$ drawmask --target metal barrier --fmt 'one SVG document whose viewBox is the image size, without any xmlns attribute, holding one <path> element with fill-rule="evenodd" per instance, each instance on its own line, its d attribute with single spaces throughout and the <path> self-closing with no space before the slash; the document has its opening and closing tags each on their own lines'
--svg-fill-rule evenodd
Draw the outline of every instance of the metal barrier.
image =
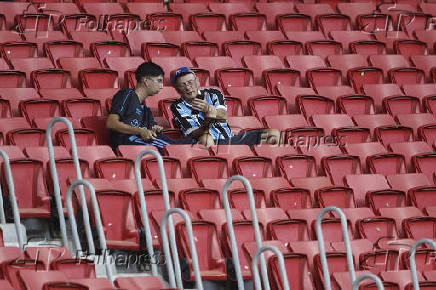
<svg viewBox="0 0 436 290">
<path fill-rule="evenodd" d="M 103 263 L 105 264 L 107 276 L 113 284 L 114 278 L 111 269 L 110 264 L 107 260 L 107 247 L 106 240 L 101 219 L 100 211 L 96 196 L 95 191 L 93 187 L 88 181 L 84 180 L 77 180 L 72 183 L 68 189 L 66 196 L 66 202 L 68 214 L 70 219 L 73 231 L 73 235 L 76 248 L 80 254 L 81 250 L 80 241 L 78 237 L 77 228 L 74 212 L 72 205 L 72 194 L 73 190 L 76 186 L 85 185 L 89 190 L 94 214 L 94 218 L 98 235 L 101 250 L 103 254 Z M 91 228 L 89 218 L 85 220 L 84 217 L 84 224 Z M 86 200 L 85 202 L 85 207 L 87 207 Z M 90 242 L 88 239 L 88 246 Z"/>
<path fill-rule="evenodd" d="M 73 128 L 69 120 L 63 117 L 54 117 L 50 122 L 46 131 L 46 142 L 48 147 L 49 159 L 52 180 L 53 182 L 54 193 L 57 210 L 59 217 L 61 235 L 62 241 L 64 246 L 67 246 L 68 242 L 67 235 L 65 219 L 63 214 L 62 197 L 61 197 L 59 181 L 55 161 L 54 152 L 51 134 L 52 129 L 55 123 L 59 122 L 63 122 L 67 126 L 69 137 L 70 137 L 72 157 L 76 173 L 76 178 L 81 181 L 82 175 L 78 158 L 77 151 L 77 147 L 75 139 L 74 132 Z M 85 228 L 87 236 L 87 239 L 91 241 L 92 247 L 88 250 L 95 249 L 94 244 L 92 239 L 92 235 L 88 236 L 91 232 L 89 225 L 85 223 Z M 82 203 L 86 202 L 84 191 L 82 185 L 79 185 L 79 191 L 80 199 Z M 84 219 L 89 220 L 89 215 L 87 207 L 81 207 L 84 209 L 83 216 L 84 214 Z"/>
<path fill-rule="evenodd" d="M 384 287 L 382 282 L 379 277 L 371 273 L 367 273 L 369 274 L 364 274 L 358 277 L 352 284 L 352 289 L 354 290 L 358 290 L 359 285 L 363 280 L 368 279 L 374 280 L 378 289 L 379 290 L 384 290 Z"/>
<path fill-rule="evenodd" d="M 222 200 L 226 215 L 227 225 L 233 258 L 237 280 L 239 290 L 244 290 L 244 284 L 241 269 L 239 258 L 238 249 L 236 242 L 232 220 L 232 216 L 228 199 L 228 189 L 230 185 L 233 181 L 239 180 L 243 182 L 245 188 L 246 188 L 249 199 L 251 216 L 254 229 L 255 238 L 258 249 L 262 247 L 262 238 L 261 238 L 259 226 L 255 209 L 255 204 L 253 192 L 250 182 L 244 177 L 239 175 L 235 175 L 228 179 L 223 189 L 223 196 Z M 266 264 L 262 254 L 261 253 L 262 258 L 260 262 L 261 266 L 262 276 L 262 280 L 265 290 L 270 290 Z"/>
<path fill-rule="evenodd" d="M 7 183 L 8 183 L 9 197 L 12 208 L 15 228 L 18 240 L 19 246 L 22 252 L 24 249 L 24 240 L 20 229 L 21 221 L 18 207 L 15 194 L 15 188 L 8 155 L 2 150 L 0 150 L 0 155 L 2 156 L 4 169 L 6 171 Z M 4 211 L 3 202 L 3 194 L 1 190 L 1 185 L 0 187 L 0 221 L 2 224 L 6 224 L 6 220 Z"/>
<path fill-rule="evenodd" d="M 160 177 L 162 184 L 162 189 L 164 201 L 165 210 L 171 209 L 169 196 L 163 162 L 161 155 L 156 151 L 151 149 L 147 149 L 140 152 L 136 158 L 134 167 L 135 173 L 135 177 L 138 190 L 139 199 L 141 208 L 141 215 L 145 230 L 146 242 L 147 250 L 152 260 L 151 265 L 152 275 L 157 277 L 158 272 L 154 254 L 152 237 L 147 213 L 146 202 L 144 197 L 144 193 L 142 184 L 141 179 L 141 173 L 140 168 L 141 164 L 141 160 L 145 155 L 150 154 L 157 158 Z M 177 250 L 174 227 L 171 216 L 169 222 L 170 244 L 173 252 Z M 181 275 L 181 270 L 180 265 L 178 259 L 175 263 L 176 273 L 179 278 Z M 173 278 L 174 280 L 174 273 Z"/>
<path fill-rule="evenodd" d="M 339 208 L 333 206 L 331 207 L 327 207 L 320 211 L 317 218 L 316 223 L 316 230 L 321 261 L 323 272 L 324 279 L 325 283 L 325 290 L 331 290 L 331 286 L 330 275 L 328 267 L 323 236 L 321 224 L 322 218 L 326 212 L 333 211 L 339 214 L 341 221 L 341 225 L 343 237 L 346 249 L 347 261 L 348 270 L 350 274 L 351 281 L 355 281 L 355 273 L 353 260 L 352 251 L 348 234 L 347 226 L 347 222 L 346 218 L 344 214 Z"/>
<path fill-rule="evenodd" d="M 409 257 L 410 263 L 410 268 L 412 276 L 413 288 L 414 290 L 418 290 L 420 289 L 419 282 L 417 276 L 416 264 L 415 257 L 416 251 L 418 246 L 422 244 L 430 244 L 433 248 L 434 251 L 436 251 L 436 243 L 432 240 L 427 238 L 423 238 L 415 243 L 412 247 L 410 251 L 410 259 Z"/>
<path fill-rule="evenodd" d="M 252 272 L 254 277 L 255 287 L 256 290 L 260 290 L 262 289 L 259 277 L 257 265 L 257 261 L 260 254 L 266 251 L 270 251 L 274 252 L 277 256 L 279 264 L 279 268 L 282 281 L 282 285 L 284 290 L 288 290 L 290 289 L 287 275 L 284 260 L 283 255 L 276 247 L 272 246 L 263 246 L 260 248 L 258 248 L 253 258 L 252 257 L 251 266 Z"/>
<path fill-rule="evenodd" d="M 162 240 L 163 247 L 165 256 L 168 273 L 172 273 L 173 278 L 170 281 L 170 285 L 173 289 L 176 287 L 174 279 L 174 271 L 172 263 L 170 263 L 171 257 L 166 229 L 166 225 L 170 216 L 173 214 L 178 213 L 184 218 L 189 241 L 189 245 L 192 257 L 193 269 L 196 281 L 196 286 L 198 290 L 203 290 L 203 286 L 198 262 L 198 258 L 195 244 L 193 236 L 192 225 L 191 220 L 188 214 L 183 210 L 179 208 L 174 208 L 166 211 L 162 218 L 160 225 L 160 229 Z M 177 280 L 177 288 L 184 289 L 181 276 Z M 172 252 L 174 261 L 179 261 L 178 253 L 177 249 Z"/>
</svg>

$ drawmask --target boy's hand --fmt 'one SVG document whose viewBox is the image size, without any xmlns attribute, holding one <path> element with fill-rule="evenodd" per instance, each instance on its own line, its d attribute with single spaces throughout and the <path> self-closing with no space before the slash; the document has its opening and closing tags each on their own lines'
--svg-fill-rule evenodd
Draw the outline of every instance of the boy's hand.
<svg viewBox="0 0 436 290">
<path fill-rule="evenodd" d="M 140 137 L 145 141 L 151 141 L 156 139 L 156 133 L 151 130 L 145 129 L 141 129 L 139 132 Z"/>
<path fill-rule="evenodd" d="M 151 130 L 155 133 L 157 134 L 162 132 L 163 131 L 163 127 L 158 125 L 154 125 Z"/>
</svg>

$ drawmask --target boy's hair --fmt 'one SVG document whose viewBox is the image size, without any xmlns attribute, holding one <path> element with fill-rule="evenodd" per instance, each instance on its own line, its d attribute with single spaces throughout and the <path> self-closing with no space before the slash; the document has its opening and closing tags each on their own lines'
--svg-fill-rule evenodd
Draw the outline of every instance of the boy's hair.
<svg viewBox="0 0 436 290">
<path fill-rule="evenodd" d="M 135 72 L 135 76 L 138 83 L 139 82 L 145 77 L 155 77 L 159 76 L 164 75 L 164 71 L 163 70 L 160 66 L 152 62 L 145 62 L 138 66 L 138 67 Z"/>
</svg>

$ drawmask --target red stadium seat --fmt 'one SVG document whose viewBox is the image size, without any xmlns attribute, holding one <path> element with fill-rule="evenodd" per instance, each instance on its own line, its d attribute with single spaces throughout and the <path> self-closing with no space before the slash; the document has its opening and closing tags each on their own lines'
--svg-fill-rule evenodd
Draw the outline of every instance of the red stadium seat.
<svg viewBox="0 0 436 290">
<path fill-rule="evenodd" d="M 190 16 L 190 20 L 192 24 L 193 29 L 198 32 L 201 33 L 205 31 L 223 31 L 227 30 L 226 27 L 226 20 L 224 15 L 222 14 L 210 13 L 196 13 L 198 14 L 193 14 Z"/>
<path fill-rule="evenodd" d="M 63 70 L 59 69 L 48 69 L 46 70 L 36 70 L 32 72 L 30 76 L 33 86 L 39 90 L 41 89 L 64 88 L 71 88 L 71 77 L 68 71 Z"/>
<path fill-rule="evenodd" d="M 384 42 L 373 40 L 362 40 L 360 41 L 354 41 L 349 44 L 350 48 L 350 52 L 354 54 L 360 54 L 366 56 L 384 54 L 386 53 L 386 45 Z"/>
</svg>

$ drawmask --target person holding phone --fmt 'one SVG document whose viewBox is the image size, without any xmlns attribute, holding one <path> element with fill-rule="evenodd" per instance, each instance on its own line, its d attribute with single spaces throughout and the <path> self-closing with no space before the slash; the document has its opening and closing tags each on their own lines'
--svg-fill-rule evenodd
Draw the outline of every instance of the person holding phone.
<svg viewBox="0 0 436 290">
<path fill-rule="evenodd" d="M 279 144 L 280 134 L 278 130 L 274 129 L 256 129 L 242 132 L 236 135 L 233 134 L 227 122 L 227 108 L 225 98 L 223 94 L 220 90 L 213 88 L 205 88 L 200 90 L 200 84 L 198 78 L 194 72 L 186 67 L 182 67 L 176 70 L 172 78 L 172 82 L 180 97 L 170 107 L 173 117 L 174 124 L 181 129 L 185 136 L 189 136 L 198 141 L 198 143 L 208 147 L 214 144 L 243 144 L 251 146 L 257 144 Z"/>
</svg>

